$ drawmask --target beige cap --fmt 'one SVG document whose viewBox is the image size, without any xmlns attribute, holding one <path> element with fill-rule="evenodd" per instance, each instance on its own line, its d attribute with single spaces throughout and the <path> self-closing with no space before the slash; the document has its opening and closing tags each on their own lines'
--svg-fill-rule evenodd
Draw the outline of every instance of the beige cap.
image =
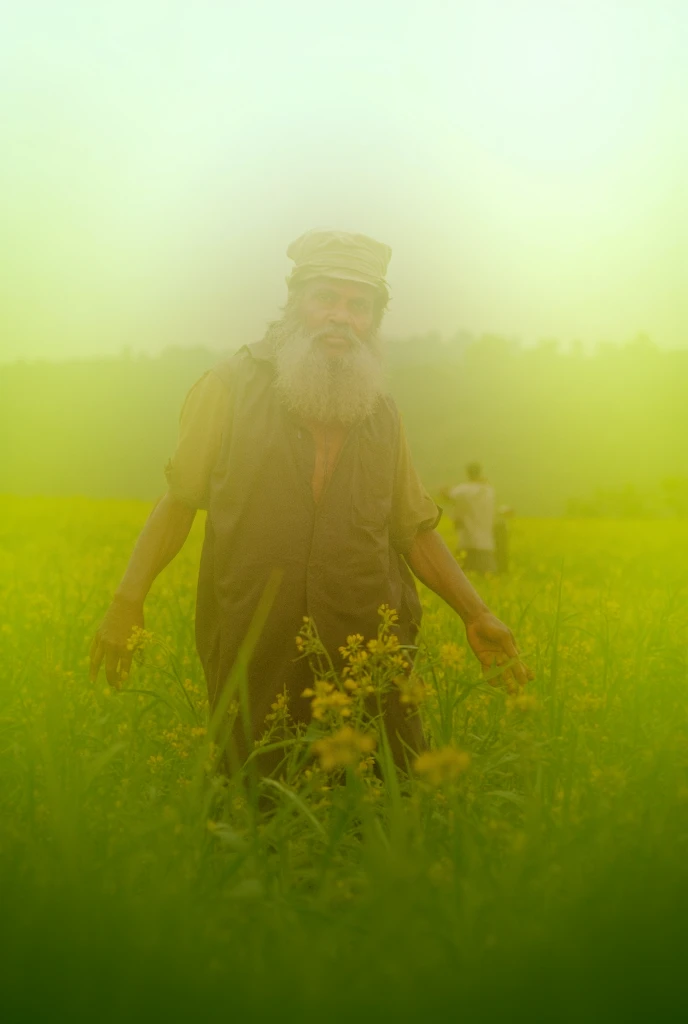
<svg viewBox="0 0 688 1024">
<path fill-rule="evenodd" d="M 363 234 L 329 230 L 310 230 L 288 245 L 287 254 L 294 262 L 295 266 L 287 280 L 289 286 L 320 276 L 355 281 L 371 285 L 388 294 L 388 286 L 385 280 L 385 275 L 392 251 L 390 247 Z"/>
</svg>

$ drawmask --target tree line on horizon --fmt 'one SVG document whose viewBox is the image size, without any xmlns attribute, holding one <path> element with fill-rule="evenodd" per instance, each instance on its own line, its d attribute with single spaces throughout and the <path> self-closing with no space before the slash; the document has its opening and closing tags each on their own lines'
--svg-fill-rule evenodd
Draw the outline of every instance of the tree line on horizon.
<svg viewBox="0 0 688 1024">
<path fill-rule="evenodd" d="M 688 351 L 659 351 L 644 334 L 623 347 L 604 345 L 589 353 L 577 344 L 564 349 L 551 340 L 530 348 L 494 334 L 475 338 L 461 332 L 446 341 L 434 333 L 388 343 L 390 386 L 402 413 L 417 467 L 428 489 L 439 495 L 444 487 L 463 479 L 465 463 L 479 460 L 501 500 L 523 515 L 596 515 L 622 517 L 688 514 Z M 0 493 L 153 499 L 164 490 L 163 466 L 174 450 L 179 412 L 186 392 L 198 377 L 223 357 L 221 353 L 203 348 L 175 348 L 152 357 L 132 354 L 60 362 L 20 362 L 0 366 Z"/>
</svg>

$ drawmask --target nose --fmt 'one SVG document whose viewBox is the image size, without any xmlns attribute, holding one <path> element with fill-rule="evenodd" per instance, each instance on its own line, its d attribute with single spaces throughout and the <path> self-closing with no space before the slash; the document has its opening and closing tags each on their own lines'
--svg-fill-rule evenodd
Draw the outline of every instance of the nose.
<svg viewBox="0 0 688 1024">
<path fill-rule="evenodd" d="M 340 302 L 329 311 L 328 320 L 332 325 L 342 325 L 351 326 L 351 317 L 350 312 L 345 302 Z"/>
</svg>

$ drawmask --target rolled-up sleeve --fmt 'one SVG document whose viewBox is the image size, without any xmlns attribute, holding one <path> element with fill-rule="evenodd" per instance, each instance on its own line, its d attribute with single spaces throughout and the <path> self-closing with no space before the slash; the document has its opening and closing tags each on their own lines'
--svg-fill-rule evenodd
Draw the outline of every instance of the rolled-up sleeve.
<svg viewBox="0 0 688 1024">
<path fill-rule="evenodd" d="M 197 381 L 187 395 L 180 414 L 178 443 L 174 454 L 165 467 L 168 491 L 173 498 L 195 509 L 208 509 L 211 474 L 220 452 L 223 429 L 228 417 L 229 388 L 217 374 L 210 370 Z"/>
<path fill-rule="evenodd" d="M 443 513 L 426 491 L 414 467 L 404 428 L 402 422 L 400 430 L 395 477 L 391 529 L 391 540 L 395 549 L 404 555 L 408 553 L 418 532 L 436 527 Z"/>
</svg>

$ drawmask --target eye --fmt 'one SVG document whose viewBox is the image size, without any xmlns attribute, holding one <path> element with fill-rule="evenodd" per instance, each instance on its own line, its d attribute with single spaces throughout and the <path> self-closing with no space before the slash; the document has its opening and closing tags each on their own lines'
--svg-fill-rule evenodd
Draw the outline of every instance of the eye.
<svg viewBox="0 0 688 1024">
<path fill-rule="evenodd" d="M 357 313 L 370 313 L 372 309 L 372 305 L 369 300 L 362 298 L 352 299 L 350 303 L 350 308 Z"/>
<path fill-rule="evenodd" d="M 329 305 L 335 302 L 337 297 L 333 291 L 328 289 L 322 289 L 317 291 L 315 295 L 316 299 L 323 304 Z"/>
</svg>

